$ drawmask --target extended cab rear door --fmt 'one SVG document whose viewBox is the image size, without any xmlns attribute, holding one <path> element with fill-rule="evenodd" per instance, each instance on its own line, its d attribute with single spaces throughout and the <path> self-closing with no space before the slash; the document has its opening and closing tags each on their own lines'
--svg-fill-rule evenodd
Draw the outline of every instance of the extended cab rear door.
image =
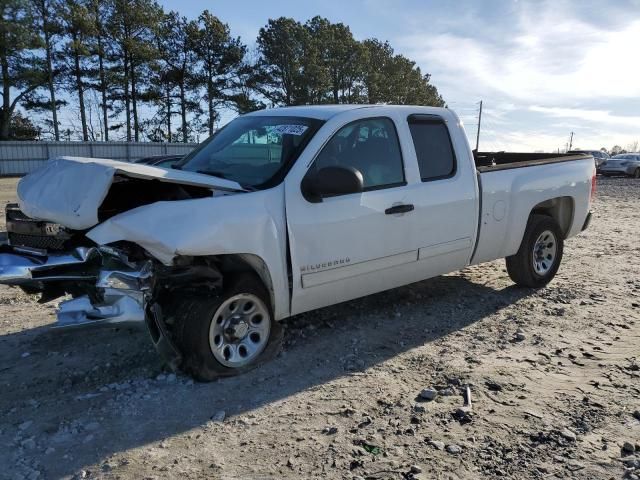
<svg viewBox="0 0 640 480">
<path fill-rule="evenodd" d="M 454 271 L 465 267 L 470 260 L 475 242 L 479 215 L 479 195 L 475 164 L 463 129 L 456 116 L 450 112 L 438 110 L 433 114 L 417 110 L 407 112 L 402 125 L 408 130 L 408 143 L 412 152 L 410 156 L 414 160 L 410 164 L 417 170 L 410 175 L 412 180 L 408 188 L 415 209 L 411 218 L 411 237 L 410 248 L 417 249 L 421 271 L 426 278 Z"/>
</svg>

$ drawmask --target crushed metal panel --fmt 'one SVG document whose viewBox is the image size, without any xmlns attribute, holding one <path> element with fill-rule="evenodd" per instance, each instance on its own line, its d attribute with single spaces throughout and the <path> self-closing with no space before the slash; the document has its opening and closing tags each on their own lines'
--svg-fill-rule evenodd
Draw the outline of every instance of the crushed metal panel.
<svg viewBox="0 0 640 480">
<path fill-rule="evenodd" d="M 73 161 L 64 159 L 57 159 L 47 163 L 41 168 L 22 178 L 18 184 L 17 190 L 18 200 L 21 210 L 28 216 L 32 218 L 52 221 L 77 230 L 86 229 L 98 223 L 98 207 L 103 201 L 110 187 L 116 170 L 111 167 L 93 163 L 79 164 Z"/>
<path fill-rule="evenodd" d="M 61 157 L 59 158 L 82 164 L 97 164 L 116 169 L 118 173 L 135 178 L 151 179 L 166 182 L 205 187 L 215 188 L 223 190 L 245 190 L 237 182 L 213 176 L 193 172 L 174 169 L 167 169 L 150 165 L 112 160 L 105 159 L 78 157 Z"/>
<path fill-rule="evenodd" d="M 178 201 L 162 201 L 146 205 L 115 215 L 87 232 L 87 237 L 101 246 L 124 240 L 137 244 L 165 265 L 171 265 L 175 256 L 204 256 L 234 254 L 254 255 L 263 260 L 268 269 L 273 284 L 276 318 L 281 318 L 288 310 L 288 291 L 286 267 L 286 250 L 284 211 L 284 191 L 282 185 L 273 189 L 239 194 Z"/>
<path fill-rule="evenodd" d="M 243 190 L 241 186 L 235 182 L 191 172 L 172 171 L 157 167 L 101 159 L 62 157 L 48 162 L 41 168 L 21 179 L 17 190 L 20 207 L 25 214 L 32 218 L 54 222 L 76 230 L 88 229 L 98 223 L 98 209 L 103 202 L 117 174 L 137 178 L 222 190 L 239 191 Z"/>
</svg>

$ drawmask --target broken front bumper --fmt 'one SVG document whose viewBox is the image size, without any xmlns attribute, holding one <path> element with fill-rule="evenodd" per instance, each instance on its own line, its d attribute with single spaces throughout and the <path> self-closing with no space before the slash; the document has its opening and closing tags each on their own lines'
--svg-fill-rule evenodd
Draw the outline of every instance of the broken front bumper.
<svg viewBox="0 0 640 480">
<path fill-rule="evenodd" d="M 74 298 L 61 302 L 57 311 L 57 327 L 134 322 L 145 322 L 145 294 L 149 291 L 152 275 L 152 266 L 150 261 L 134 263 L 128 261 L 125 255 L 118 251 L 107 247 L 80 247 L 68 253 L 49 255 L 39 250 L 4 246 L 0 251 L 0 284 L 19 286 L 30 292 L 41 292 L 44 298 L 56 297 L 63 293 L 73 292 Z"/>
</svg>

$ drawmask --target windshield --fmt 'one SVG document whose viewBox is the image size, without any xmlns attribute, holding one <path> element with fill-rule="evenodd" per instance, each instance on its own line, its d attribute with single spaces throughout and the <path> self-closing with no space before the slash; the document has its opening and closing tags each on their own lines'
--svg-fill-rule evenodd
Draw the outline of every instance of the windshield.
<svg viewBox="0 0 640 480">
<path fill-rule="evenodd" d="M 317 119 L 283 116 L 246 116 L 235 119 L 211 137 L 185 158 L 176 168 L 207 174 L 238 182 L 242 187 L 265 188 L 279 183 L 293 163 L 323 122 Z"/>
</svg>

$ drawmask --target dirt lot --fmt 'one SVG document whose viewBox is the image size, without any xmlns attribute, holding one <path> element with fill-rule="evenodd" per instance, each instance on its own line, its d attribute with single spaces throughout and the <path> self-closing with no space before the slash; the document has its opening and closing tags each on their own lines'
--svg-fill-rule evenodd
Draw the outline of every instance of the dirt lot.
<svg viewBox="0 0 640 480">
<path fill-rule="evenodd" d="M 502 260 L 288 320 L 285 350 L 275 361 L 243 376 L 202 385 L 164 371 L 144 331 L 115 330 L 52 331 L 53 305 L 42 305 L 16 289 L 0 288 L 0 467 L 0 478 L 72 478 L 138 479 L 145 478 L 276 479 L 286 478 L 379 479 L 576 478 L 583 479 L 638 478 L 640 467 L 640 182 L 629 179 L 601 179 L 593 223 L 586 233 L 567 242 L 564 261 L 556 280 L 540 292 L 512 287 Z M 0 181 L 1 204 L 9 200 L 15 181 Z M 471 387 L 472 411 L 460 410 L 466 385 Z M 430 387 L 439 393 L 433 401 L 420 401 L 419 392 Z"/>
</svg>

